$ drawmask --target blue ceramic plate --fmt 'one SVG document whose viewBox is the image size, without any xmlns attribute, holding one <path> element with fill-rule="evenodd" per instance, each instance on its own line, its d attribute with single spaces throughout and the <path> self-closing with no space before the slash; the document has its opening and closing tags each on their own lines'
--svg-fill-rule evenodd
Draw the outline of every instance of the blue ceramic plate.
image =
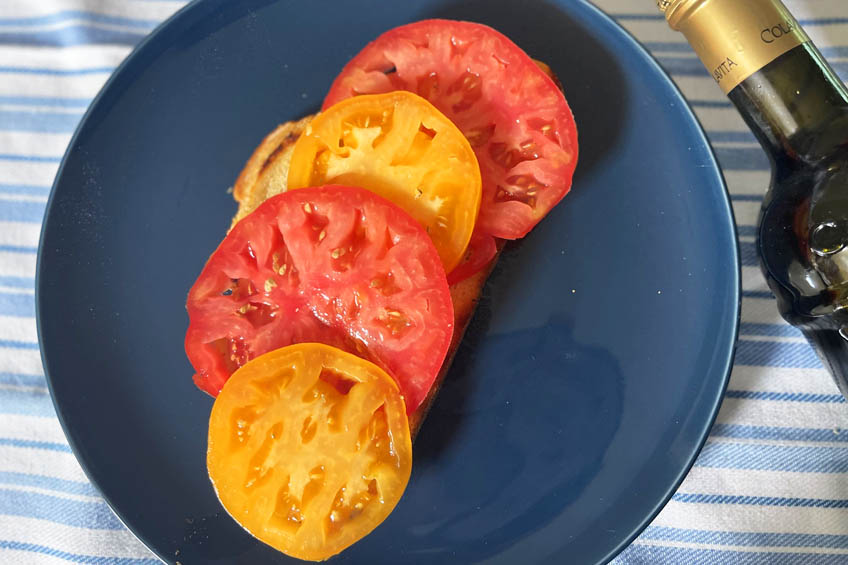
<svg viewBox="0 0 848 565">
<path fill-rule="evenodd" d="M 37 291 L 39 328 L 44 362 L 56 407 L 76 456 L 121 520 L 163 559 L 188 564 L 285 563 L 288 559 L 251 538 L 220 508 L 205 470 L 207 420 L 212 400 L 194 387 L 183 349 L 186 292 L 228 227 L 236 206 L 227 191 L 258 141 L 274 126 L 316 110 L 336 73 L 364 44 L 392 26 L 431 16 L 479 21 L 494 26 L 560 75 L 580 129 L 580 161 L 572 192 L 526 239 L 509 246 L 485 289 L 482 302 L 437 401 L 416 443 L 413 478 L 397 510 L 372 534 L 334 561 L 340 563 L 598 563 L 609 559 L 629 543 L 672 495 L 705 440 L 727 381 L 738 322 L 739 273 L 733 221 L 723 181 L 703 133 L 672 83 L 635 41 L 588 3 L 563 0 L 542 2 L 437 0 L 333 2 L 204 0 L 190 5 L 161 27 L 121 66 L 90 108 L 68 150 L 50 199 L 39 253 Z"/>
</svg>

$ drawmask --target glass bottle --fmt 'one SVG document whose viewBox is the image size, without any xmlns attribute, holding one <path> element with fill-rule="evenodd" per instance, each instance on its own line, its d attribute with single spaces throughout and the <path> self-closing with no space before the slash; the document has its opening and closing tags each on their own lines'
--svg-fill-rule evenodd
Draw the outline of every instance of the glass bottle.
<svg viewBox="0 0 848 565">
<path fill-rule="evenodd" d="M 761 267 L 783 318 L 803 332 L 833 376 L 842 393 L 848 398 L 848 91 L 784 5 L 778 0 L 657 0 L 672 28 L 682 31 L 720 87 L 725 91 L 769 156 L 773 175 L 758 218 L 757 247 Z"/>
</svg>

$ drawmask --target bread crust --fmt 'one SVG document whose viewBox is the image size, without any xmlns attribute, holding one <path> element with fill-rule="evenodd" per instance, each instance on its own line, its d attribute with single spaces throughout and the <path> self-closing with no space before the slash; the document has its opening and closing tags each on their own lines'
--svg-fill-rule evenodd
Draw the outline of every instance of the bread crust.
<svg viewBox="0 0 848 565">
<path fill-rule="evenodd" d="M 286 190 L 286 181 L 294 145 L 299 137 L 314 117 L 310 115 L 299 120 L 281 124 L 265 137 L 248 160 L 238 177 L 233 188 L 233 196 L 239 205 L 238 210 L 233 219 L 231 227 L 258 207 L 265 200 Z"/>
</svg>

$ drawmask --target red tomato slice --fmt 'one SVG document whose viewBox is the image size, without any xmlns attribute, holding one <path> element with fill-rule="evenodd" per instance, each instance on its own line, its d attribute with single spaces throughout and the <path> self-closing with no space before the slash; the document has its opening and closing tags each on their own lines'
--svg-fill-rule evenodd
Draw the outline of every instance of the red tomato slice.
<svg viewBox="0 0 848 565">
<path fill-rule="evenodd" d="M 468 278 L 481 270 L 490 263 L 497 253 L 497 244 L 493 237 L 488 235 L 482 235 L 475 232 L 472 237 L 462 261 L 448 274 L 447 279 L 449 285 L 454 285 Z"/>
<path fill-rule="evenodd" d="M 325 186 L 287 192 L 269 199 L 233 228 L 209 259 L 189 294 L 187 304 L 190 321 L 185 343 L 187 354 L 196 371 L 196 385 L 215 397 L 233 372 L 253 358 L 280 347 L 303 342 L 321 342 L 354 353 L 381 366 L 396 379 L 411 415 L 427 394 L 444 361 L 452 337 L 454 314 L 446 278 L 438 253 L 423 228 L 406 212 L 383 198 L 358 187 Z"/>
<path fill-rule="evenodd" d="M 324 102 L 325 109 L 341 100 L 355 95 L 379 93 L 395 90 L 410 90 L 427 99 L 457 125 L 472 145 L 481 168 L 482 180 L 482 200 L 476 232 L 506 239 L 515 239 L 526 235 L 569 190 L 578 152 L 576 125 L 566 100 L 554 82 L 529 56 L 502 34 L 482 24 L 444 20 L 426 20 L 391 29 L 370 43 L 346 65 L 334 82 Z"/>
</svg>

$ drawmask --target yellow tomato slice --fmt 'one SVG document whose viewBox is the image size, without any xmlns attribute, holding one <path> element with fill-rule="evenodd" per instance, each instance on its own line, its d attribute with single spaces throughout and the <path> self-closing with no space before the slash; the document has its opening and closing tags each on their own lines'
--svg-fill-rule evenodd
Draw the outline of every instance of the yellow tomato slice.
<svg viewBox="0 0 848 565">
<path fill-rule="evenodd" d="M 436 247 L 446 271 L 450 272 L 461 260 L 470 240 L 481 202 L 481 176 L 476 157 L 467 139 L 454 124 L 425 99 L 405 90 L 382 94 L 358 96 L 339 102 L 314 118 L 294 147 L 287 183 L 289 189 L 333 183 L 360 186 L 376 193 L 400 206 L 426 228 Z"/>
<path fill-rule="evenodd" d="M 412 460 L 411 440 L 404 402 L 393 379 L 375 364 L 324 344 L 306 343 L 276 349 L 251 361 L 232 374 L 215 401 L 210 417 L 207 462 L 210 478 L 226 511 L 255 537 L 290 556 L 308 560 L 325 560 L 366 536 L 388 516 L 402 496 L 410 477 Z"/>
</svg>

